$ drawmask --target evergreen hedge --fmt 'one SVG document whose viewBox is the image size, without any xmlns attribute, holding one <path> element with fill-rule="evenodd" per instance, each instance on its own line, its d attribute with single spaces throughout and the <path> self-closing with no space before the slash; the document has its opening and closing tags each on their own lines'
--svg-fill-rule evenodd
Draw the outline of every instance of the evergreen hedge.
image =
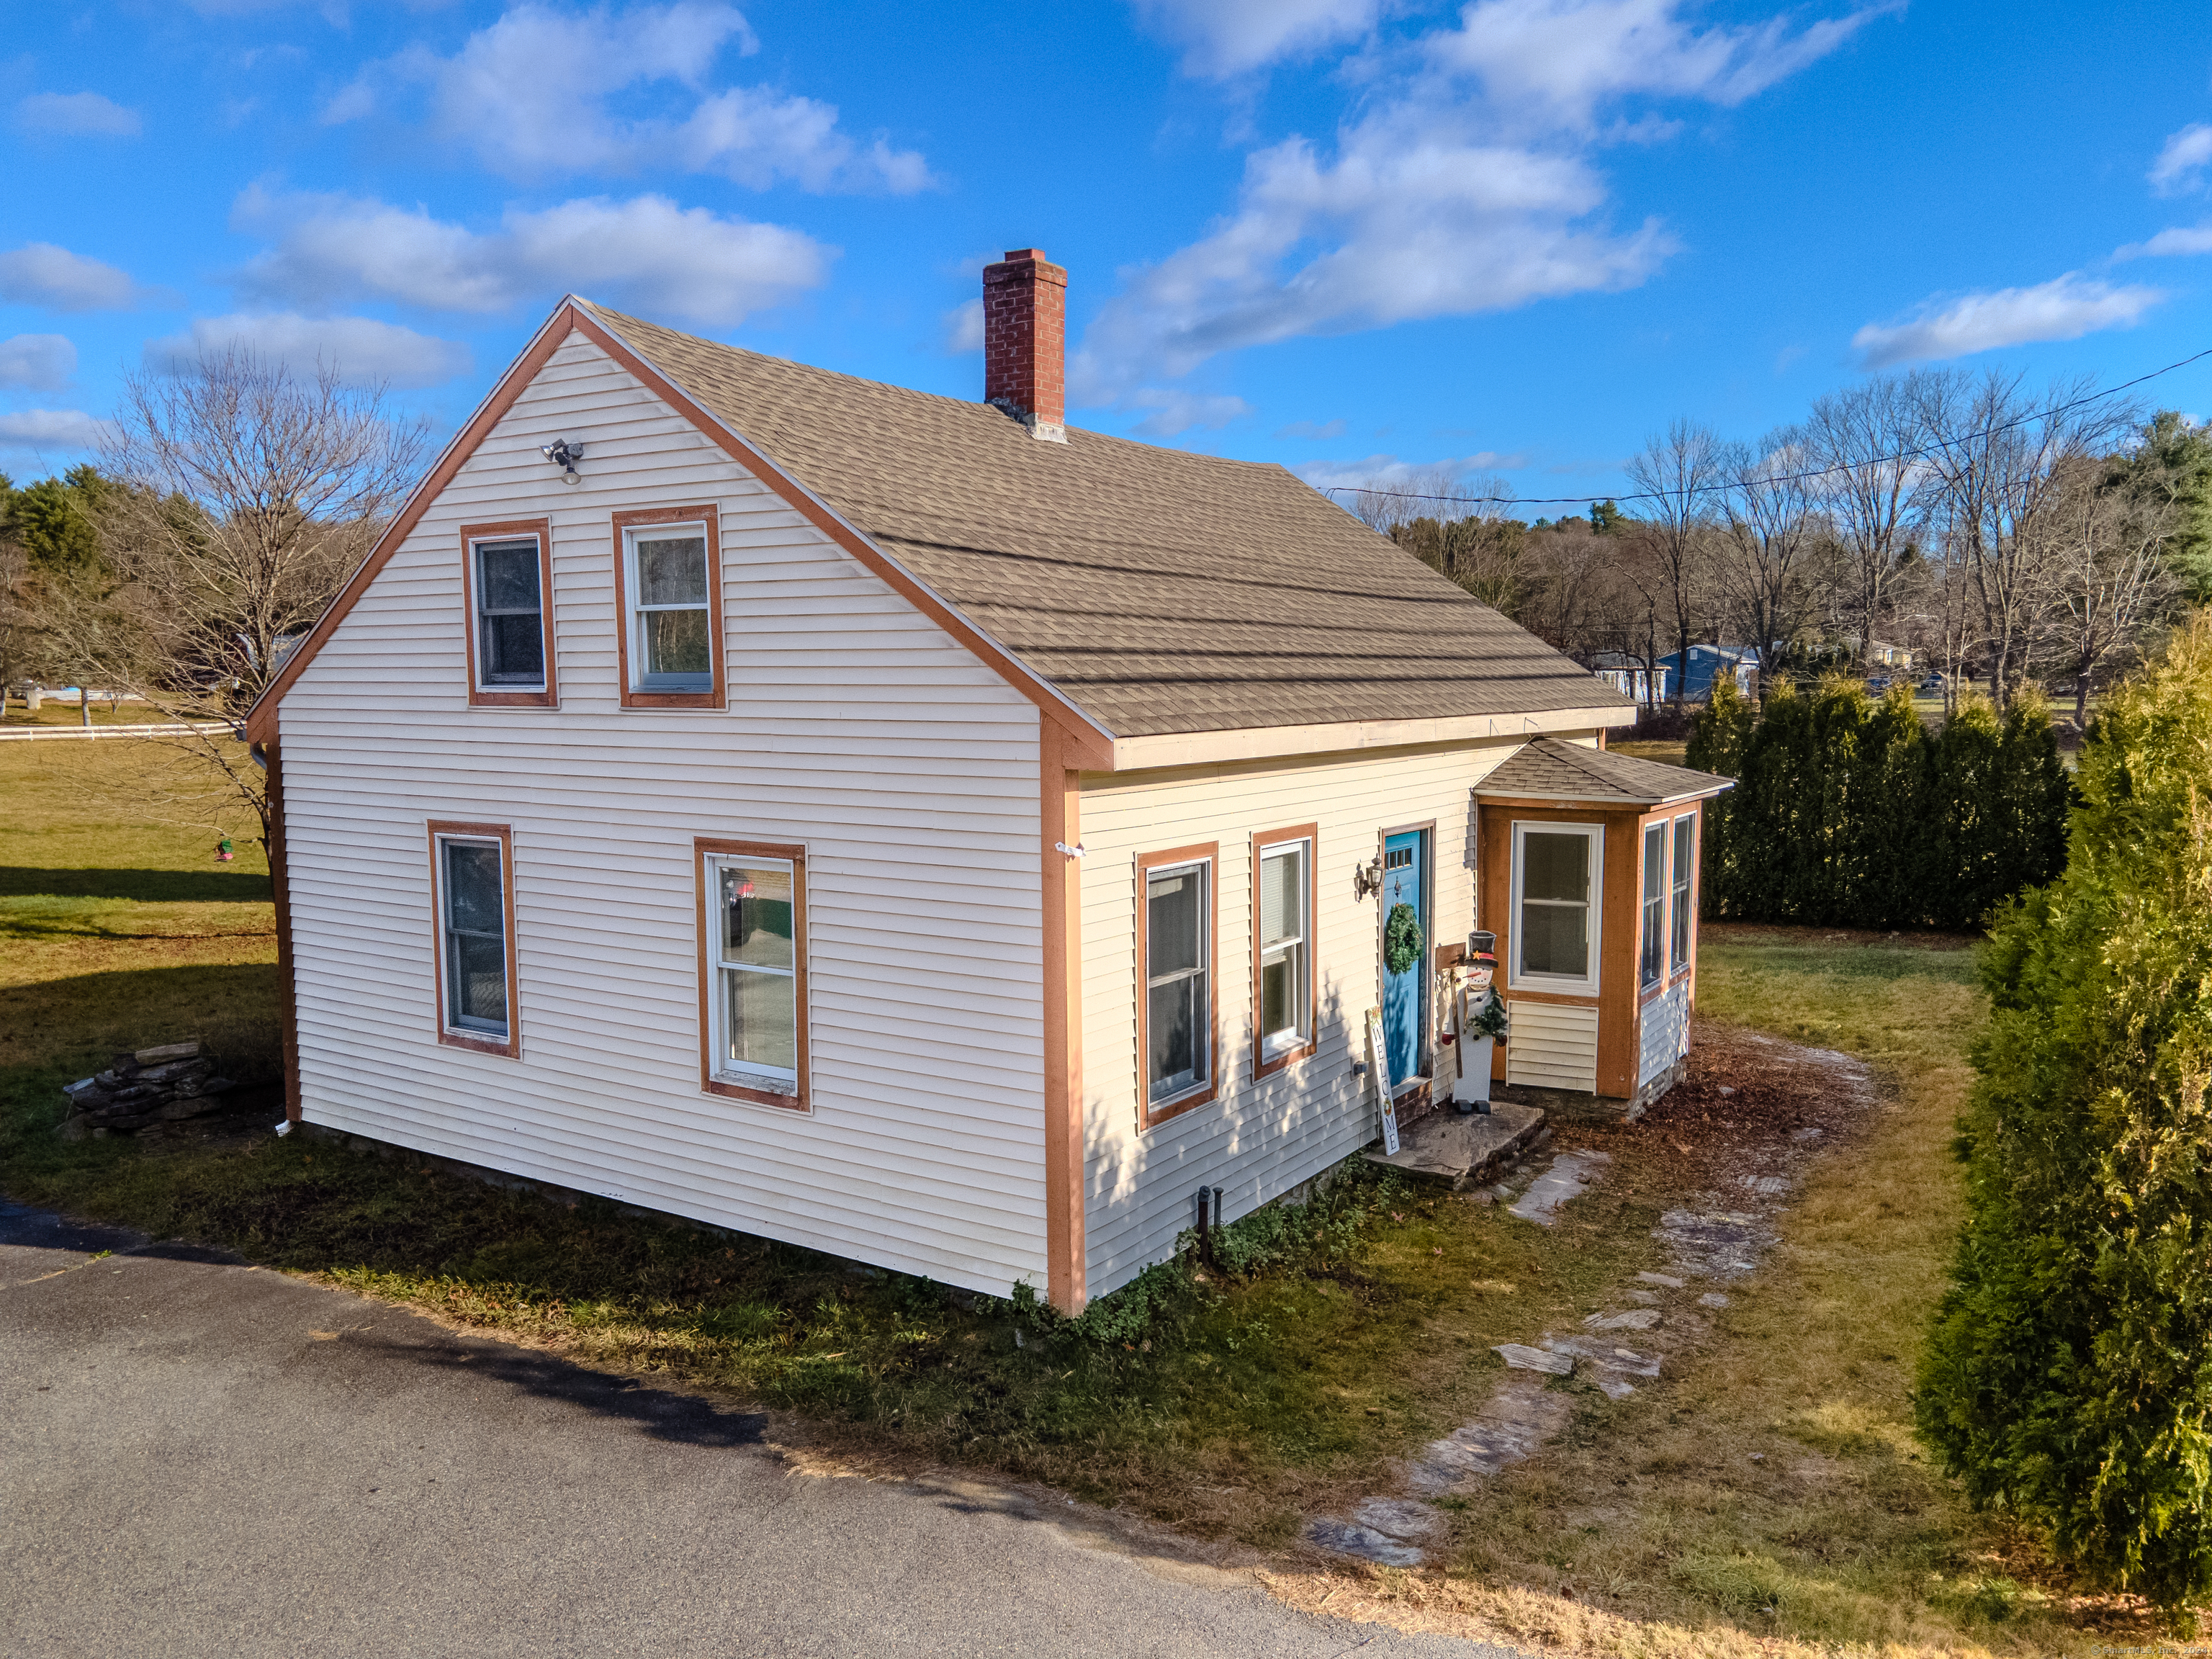
<svg viewBox="0 0 2212 1659">
<path fill-rule="evenodd" d="M 2113 696 L 2087 738 L 2064 873 L 2014 905 L 1994 931 L 1981 967 L 1994 1003 L 1993 1023 L 1973 1055 L 1979 1077 L 1962 1125 L 1968 1216 L 1918 1374 L 1916 1408 L 1922 1433 L 1977 1505 L 2000 1505 L 2048 1528 L 2056 1552 L 2098 1583 L 2136 1591 L 2170 1610 L 2204 1597 L 2212 1583 L 2212 627 L 2201 618 L 2173 640 L 2164 659 Z"/>
<path fill-rule="evenodd" d="M 1715 918 L 1826 926 L 1967 929 L 2025 888 L 2052 879 L 2064 866 L 2070 787 L 2046 707 L 2032 695 L 2018 698 L 2001 724 L 1984 702 L 1967 700 L 1937 735 L 1928 732 L 1902 685 L 1875 701 L 1858 681 L 1829 678 L 1807 694 L 1782 681 L 1756 709 L 1722 677 L 1688 743 L 1687 764 L 1739 780 L 1707 808 L 1702 890 L 1704 914 Z"/>
</svg>

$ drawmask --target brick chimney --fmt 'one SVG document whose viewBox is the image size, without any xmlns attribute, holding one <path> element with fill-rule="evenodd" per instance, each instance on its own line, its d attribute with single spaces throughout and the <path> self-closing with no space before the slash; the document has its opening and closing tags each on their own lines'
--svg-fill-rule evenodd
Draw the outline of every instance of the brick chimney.
<svg viewBox="0 0 2212 1659">
<path fill-rule="evenodd" d="M 983 273 L 986 399 L 1023 423 L 1034 438 L 1065 443 L 1065 306 L 1067 271 L 1045 259 L 1040 249 L 1008 250 L 1003 262 L 987 266 Z"/>
</svg>

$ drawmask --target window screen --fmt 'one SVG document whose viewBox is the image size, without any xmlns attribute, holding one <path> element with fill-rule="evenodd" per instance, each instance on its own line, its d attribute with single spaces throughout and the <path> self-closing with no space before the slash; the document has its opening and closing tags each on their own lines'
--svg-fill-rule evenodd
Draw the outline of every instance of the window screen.
<svg viewBox="0 0 2212 1659">
<path fill-rule="evenodd" d="M 1522 833 L 1522 889 L 1520 912 L 1520 972 L 1586 979 L 1590 970 L 1590 890 L 1593 838 L 1582 831 L 1529 829 Z"/>
<path fill-rule="evenodd" d="M 1643 848 L 1642 924 L 1639 954 L 1639 985 L 1645 988 L 1658 982 L 1664 974 L 1667 941 L 1668 847 L 1667 825 L 1661 823 L 1646 827 Z"/>
<path fill-rule="evenodd" d="M 544 631 L 543 624 L 539 544 L 534 538 L 476 543 L 479 672 L 483 686 L 539 689 L 544 685 Z"/>
<path fill-rule="evenodd" d="M 789 861 L 729 856 L 712 860 L 717 918 L 714 963 L 717 1024 L 715 1070 L 734 1082 L 783 1093 L 797 1092 L 799 1056 L 795 870 Z"/>
<path fill-rule="evenodd" d="M 633 593 L 633 672 L 638 690 L 676 693 L 711 692 L 713 686 L 709 560 L 703 526 L 686 526 L 631 532 Z"/>
<path fill-rule="evenodd" d="M 1260 1026 L 1263 1055 L 1301 1045 L 1310 1034 L 1309 912 L 1310 843 L 1303 842 L 1264 850 L 1259 867 Z"/>
<path fill-rule="evenodd" d="M 462 1031 L 505 1037 L 509 1031 L 502 849 L 496 841 L 446 839 L 441 843 L 448 1026 Z"/>
<path fill-rule="evenodd" d="M 1210 866 L 1201 863 L 1148 872 L 1146 886 L 1148 1098 L 1156 1104 L 1200 1087 L 1210 1079 L 1211 1015 L 1207 937 Z"/>
</svg>

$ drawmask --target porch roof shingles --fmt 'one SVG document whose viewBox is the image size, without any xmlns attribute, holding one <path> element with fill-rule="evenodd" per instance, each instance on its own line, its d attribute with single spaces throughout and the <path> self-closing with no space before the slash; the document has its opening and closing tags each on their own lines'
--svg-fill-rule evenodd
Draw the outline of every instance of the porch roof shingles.
<svg viewBox="0 0 2212 1659">
<path fill-rule="evenodd" d="M 606 325 L 1024 663 L 1116 736 L 1633 707 L 1593 676 L 1361 525 L 1281 467 L 1192 454 L 1068 428 L 1066 444 L 1037 441 L 994 407 L 876 383 L 708 342 L 593 306 Z"/>
<path fill-rule="evenodd" d="M 1648 759 L 1585 747 L 1552 736 L 1531 740 L 1492 771 L 1476 788 L 1478 797 L 1613 802 L 1625 805 L 1651 805 L 1715 794 L 1733 786 L 1734 779 Z"/>
</svg>

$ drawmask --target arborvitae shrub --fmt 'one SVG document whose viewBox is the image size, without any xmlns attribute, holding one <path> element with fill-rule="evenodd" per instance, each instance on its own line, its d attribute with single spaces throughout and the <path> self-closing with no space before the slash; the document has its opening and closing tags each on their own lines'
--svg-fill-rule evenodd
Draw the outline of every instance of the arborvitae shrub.
<svg viewBox="0 0 2212 1659">
<path fill-rule="evenodd" d="M 1703 890 L 1705 915 L 1720 918 L 1826 926 L 1969 928 L 2026 886 L 2051 878 L 2063 866 L 2069 785 L 2045 704 L 2030 693 L 2017 699 L 2002 727 L 1984 701 L 1966 699 L 1940 736 L 1930 737 L 1902 686 L 1876 702 L 1858 681 L 1831 677 L 1806 694 L 1783 682 L 1756 711 L 1721 681 L 1689 744 L 1688 764 L 1737 778 L 1737 786 L 1709 807 Z"/>
<path fill-rule="evenodd" d="M 1998 1505 L 2047 1528 L 2056 1552 L 2097 1582 L 2136 1591 L 2169 1609 L 2205 1596 L 2212 1577 L 2212 1127 L 2205 1091 L 2212 1066 L 2212 629 L 2201 618 L 2174 641 L 2165 658 L 2112 697 L 2082 750 L 2064 873 L 2012 906 L 1984 948 L 1982 970 L 1994 1002 L 1993 1023 L 1973 1054 L 1979 1077 L 1961 1130 L 1969 1214 L 1919 1372 L 1916 1407 L 1922 1432 L 1977 1505 Z"/>
</svg>

